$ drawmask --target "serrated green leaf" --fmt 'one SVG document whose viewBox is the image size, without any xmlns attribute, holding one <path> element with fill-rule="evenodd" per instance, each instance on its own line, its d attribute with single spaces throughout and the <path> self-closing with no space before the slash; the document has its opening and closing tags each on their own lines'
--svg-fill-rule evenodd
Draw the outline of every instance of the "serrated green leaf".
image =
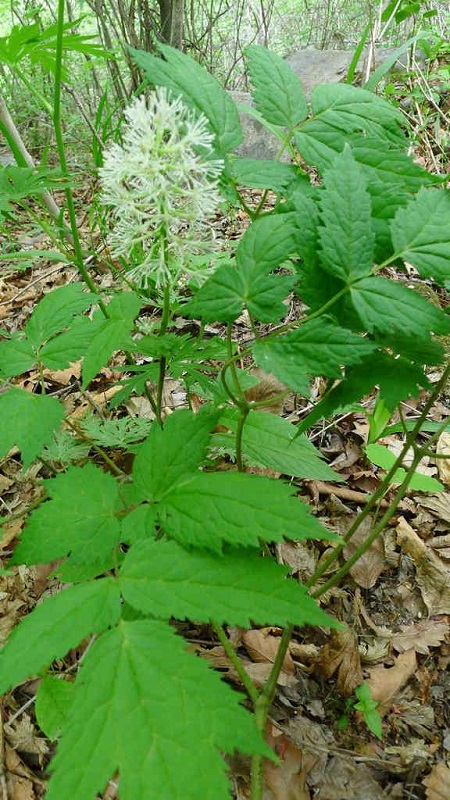
<svg viewBox="0 0 450 800">
<path fill-rule="evenodd" d="M 442 311 L 417 293 L 393 281 L 380 277 L 367 277 L 350 286 L 350 295 L 352 303 L 365 329 L 372 333 L 386 331 L 392 333 L 399 331 L 405 334 L 428 339 L 430 331 L 439 334 L 446 334 L 450 329 L 450 321 Z"/>
<path fill-rule="evenodd" d="M 58 738 L 66 722 L 68 711 L 73 700 L 75 691 L 75 685 L 65 680 L 61 680 L 52 676 L 47 676 L 40 684 L 36 694 L 35 707 L 36 718 L 40 728 L 51 741 Z"/>
<path fill-rule="evenodd" d="M 238 317 L 244 304 L 254 317 L 264 322 L 276 321 L 284 315 L 286 310 L 283 302 L 296 279 L 292 275 L 268 274 L 278 267 L 291 255 L 296 252 L 296 239 L 297 233 L 294 212 L 266 217 L 252 223 L 240 241 L 237 249 L 235 266 L 224 265 L 203 285 L 194 298 L 184 308 L 184 313 L 190 317 L 200 316 L 206 321 L 231 321 Z"/>
<path fill-rule="evenodd" d="M 121 571 L 120 584 L 125 600 L 135 608 L 158 618 L 168 619 L 172 617 L 206 622 L 212 618 L 217 622 L 249 627 L 252 623 L 284 626 L 289 623 L 298 625 L 313 624 L 336 626 L 335 621 L 322 611 L 298 582 L 286 580 L 287 569 L 252 551 L 229 552 L 221 556 L 187 551 L 175 542 L 147 541 L 134 545 L 127 555 Z"/>
<path fill-rule="evenodd" d="M 404 208 L 399 209 L 392 224 L 392 239 L 395 250 L 395 255 L 414 265 L 423 277 L 433 279 L 438 283 L 443 284 L 450 278 L 450 192 L 445 190 L 429 189 L 422 188 L 414 199 Z"/>
<path fill-rule="evenodd" d="M 236 261 L 240 268 L 248 270 L 248 277 L 266 273 L 277 268 L 291 255 L 295 252 L 297 226 L 294 212 L 283 214 L 267 216 L 253 222 L 243 235 L 238 245 L 236 253 Z M 248 280 L 248 291 L 252 290 L 252 284 Z"/>
<path fill-rule="evenodd" d="M 359 363 L 370 353 L 376 349 L 376 345 L 353 332 L 337 326 L 326 318 L 318 318 L 304 323 L 300 328 L 282 336 L 256 343 L 253 347 L 254 356 L 258 364 L 268 372 L 272 372 L 284 383 L 305 395 L 309 395 L 309 377 L 319 375 L 331 378 L 341 378 L 341 367 Z"/>
<path fill-rule="evenodd" d="M 270 753 L 257 731 L 252 716 L 239 705 L 239 696 L 199 659 L 185 652 L 185 643 L 173 633 L 166 624 L 156 621 L 121 622 L 118 628 L 103 635 L 92 646 L 85 659 L 76 683 L 76 696 L 53 765 L 55 772 L 49 783 L 47 800 L 87 800 L 103 790 L 108 780 L 119 769 L 121 800 L 151 800 L 157 794 L 159 800 L 229 800 L 229 790 L 225 765 L 217 751 L 233 752 L 235 748 L 247 753 Z"/>
<path fill-rule="evenodd" d="M 133 509 L 122 521 L 120 542 L 131 545 L 138 541 L 153 538 L 156 533 L 156 524 L 157 520 L 156 509 L 156 504 L 150 505 L 144 503 Z"/>
<path fill-rule="evenodd" d="M 173 92 L 175 96 L 181 95 L 188 105 L 204 115 L 208 120 L 216 138 L 215 142 L 218 150 L 226 153 L 238 147 L 243 140 L 239 116 L 235 105 L 230 96 L 208 72 L 196 62 L 180 51 L 166 45 L 158 44 L 157 47 L 163 58 L 141 51 L 129 48 L 134 61 L 143 71 L 150 82 L 157 86 L 164 86 Z"/>
<path fill-rule="evenodd" d="M 323 268 L 333 276 L 345 281 L 350 281 L 369 274 L 372 270 L 374 249 L 374 235 L 371 229 L 371 201 L 361 172 L 352 155 L 350 148 L 346 146 L 342 154 L 337 156 L 331 168 L 325 172 L 323 189 L 320 198 L 322 225 L 319 229 L 319 236 L 321 247 L 320 258 Z"/>
<path fill-rule="evenodd" d="M 13 388 L 0 395 L 0 454 L 5 455 L 15 445 L 21 450 L 23 466 L 27 467 L 38 456 L 45 445 L 52 441 L 54 433 L 60 428 L 64 419 L 64 409 L 60 402 L 55 398 L 39 395 L 33 395 L 23 390 Z"/>
<path fill-rule="evenodd" d="M 115 624 L 119 618 L 121 609 L 119 589 L 116 582 L 111 577 L 71 587 L 47 599 L 22 620 L 10 635 L 0 654 L 0 695 L 11 687 L 37 674 L 43 668 L 49 665 L 58 657 L 62 657 L 89 635 L 100 632 Z"/>
<path fill-rule="evenodd" d="M 163 529 L 168 536 L 187 546 L 193 546 L 221 553 L 223 543 L 244 546 L 257 546 L 259 541 L 280 541 L 285 537 L 298 540 L 309 538 L 330 539 L 336 538 L 314 518 L 303 503 L 292 496 L 292 488 L 279 480 L 241 473 L 222 472 L 218 473 L 202 473 L 182 481 L 169 492 L 158 506 L 158 512 Z"/>
<path fill-rule="evenodd" d="M 152 423 L 149 419 L 136 417 L 129 417 L 105 419 L 102 420 L 93 416 L 88 416 L 80 424 L 81 429 L 88 439 L 102 447 L 124 448 L 128 445 L 142 441 L 150 432 Z"/>
<path fill-rule="evenodd" d="M 50 369 L 65 369 L 68 365 L 77 361 L 85 355 L 94 337 L 104 321 L 103 315 L 96 315 L 92 320 L 87 317 L 80 317 L 73 321 L 68 330 L 55 336 L 43 346 L 39 353 L 40 359 L 45 366 Z"/>
<path fill-rule="evenodd" d="M 362 133 L 365 137 L 377 139 L 382 144 L 404 148 L 406 139 L 402 129 L 405 123 L 403 115 L 389 103 L 383 99 L 363 89 L 340 83 L 319 85 L 312 92 L 311 100 L 313 116 L 305 122 L 295 136 L 295 140 L 300 153 L 311 163 L 316 163 L 316 158 L 320 156 L 321 149 L 328 153 L 336 148 L 339 137 L 343 144 L 338 148 L 342 150 L 350 133 Z"/>
<path fill-rule="evenodd" d="M 379 385 L 379 395 L 383 400 L 389 410 L 393 411 L 402 400 L 418 396 L 420 389 L 429 385 L 428 381 L 422 369 L 402 358 L 395 357 L 385 353 L 377 352 L 354 369 L 347 370 L 345 379 L 328 393 L 324 397 L 298 426 L 299 433 L 303 432 L 322 418 L 329 418 L 334 414 L 343 412 L 373 390 L 374 386 Z"/>
<path fill-rule="evenodd" d="M 296 427 L 286 420 L 276 415 L 266 412 L 251 410 L 247 416 L 243 430 L 242 449 L 245 459 L 249 464 L 267 467 L 278 471 L 285 475 L 314 480 L 343 481 L 342 477 L 328 466 L 312 443 L 304 436 L 297 436 Z M 230 411 L 223 413 L 220 422 L 235 433 L 238 423 L 238 413 Z M 215 435 L 212 442 L 221 437 Z"/>
<path fill-rule="evenodd" d="M 70 551 L 70 557 L 73 562 L 82 564 L 108 557 L 119 540 L 120 528 L 116 513 L 122 507 L 116 481 L 111 475 L 89 463 L 82 467 L 72 467 L 66 472 L 43 482 L 50 499 L 32 513 L 29 523 L 13 556 L 12 563 L 17 564 L 25 563 L 29 564 L 46 563 L 66 556 Z"/>
<path fill-rule="evenodd" d="M 245 53 L 248 69 L 253 87 L 252 95 L 256 108 L 269 123 L 287 128 L 291 130 L 300 122 L 306 118 L 308 112 L 306 98 L 300 81 L 287 62 L 276 54 L 263 47 L 253 45 L 246 48 Z"/>
<path fill-rule="evenodd" d="M 31 343 L 20 334 L 17 333 L 12 335 L 10 339 L 1 341 L 0 344 L 0 373 L 2 377 L 7 378 L 24 373 L 30 370 L 36 362 L 36 356 L 35 351 Z"/>
<path fill-rule="evenodd" d="M 83 361 L 82 374 L 83 378 L 82 387 L 86 388 L 93 379 L 98 373 L 107 363 L 109 359 L 115 351 L 122 350 L 132 349 L 134 345 L 131 335 L 131 330 L 133 326 L 133 320 L 108 319 L 101 324 L 96 331 L 88 347 Z"/>
<path fill-rule="evenodd" d="M 72 318 L 88 308 L 95 302 L 96 296 L 85 292 L 83 283 L 75 283 L 59 287 L 48 293 L 38 304 L 25 328 L 27 336 L 31 343 L 37 346 L 41 345 L 55 334 L 68 327 Z"/>
<path fill-rule="evenodd" d="M 291 164 L 284 163 L 261 159 L 239 158 L 232 163 L 232 172 L 233 178 L 238 185 L 256 188 L 271 190 L 275 192 L 284 193 L 287 188 L 296 181 L 299 174 L 298 168 Z"/>
<path fill-rule="evenodd" d="M 168 417 L 163 430 L 155 422 L 147 439 L 139 448 L 133 466 L 133 475 L 136 492 L 140 499 L 158 500 L 185 475 L 196 471 L 205 459 L 211 433 L 217 422 L 219 413 L 212 413 L 207 409 L 199 414 L 183 409 Z"/>
</svg>

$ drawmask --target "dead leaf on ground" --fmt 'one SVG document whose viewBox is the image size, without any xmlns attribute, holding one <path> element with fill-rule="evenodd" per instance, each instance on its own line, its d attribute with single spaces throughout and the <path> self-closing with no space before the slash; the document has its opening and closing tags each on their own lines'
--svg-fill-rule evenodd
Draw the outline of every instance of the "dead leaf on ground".
<svg viewBox="0 0 450 800">
<path fill-rule="evenodd" d="M 266 740 L 276 753 L 280 760 L 278 765 L 266 759 L 264 767 L 265 788 L 262 800 L 311 800 L 311 794 L 306 782 L 308 775 L 309 760 L 314 759 L 314 756 L 306 754 L 288 738 L 273 724 L 269 722 L 266 732 Z"/>
<path fill-rule="evenodd" d="M 413 560 L 416 568 L 416 579 L 426 606 L 430 614 L 450 614 L 450 569 L 431 548 L 424 543 L 402 516 L 396 528 L 398 542 L 403 552 L 409 554 Z"/>
<path fill-rule="evenodd" d="M 363 682 L 360 656 L 356 636 L 349 628 L 333 632 L 330 637 L 330 641 L 323 647 L 318 658 L 317 667 L 321 675 L 326 679 L 330 678 L 338 670 L 337 683 L 338 691 L 344 696 L 351 696 L 355 688 Z"/>
<path fill-rule="evenodd" d="M 432 511 L 444 521 L 450 523 L 450 493 L 441 492 L 441 493 L 434 495 L 421 495 L 414 498 L 415 502 L 419 505 Z"/>
<path fill-rule="evenodd" d="M 417 622 L 407 626 L 401 626 L 400 632 L 394 634 L 392 638 L 392 644 L 395 650 L 402 653 L 408 650 L 413 649 L 417 652 L 425 655 L 429 654 L 429 647 L 437 647 L 444 641 L 449 631 L 450 627 L 448 622 L 430 619 L 422 622 Z"/>
<path fill-rule="evenodd" d="M 246 631 L 242 637 L 242 642 L 253 661 L 259 663 L 269 662 L 272 665 L 277 654 L 280 642 L 280 637 L 273 636 L 272 634 L 266 634 L 262 630 L 254 630 Z M 287 673 L 292 675 L 295 674 L 295 665 L 289 652 L 285 656 L 283 664 L 283 670 Z"/>
<path fill-rule="evenodd" d="M 367 589 L 374 586 L 383 570 L 388 567 L 386 562 L 382 537 L 380 535 L 359 559 L 350 570 L 350 573 L 355 582 L 361 587 Z M 356 532 L 345 547 L 343 553 L 347 561 L 366 540 L 372 530 L 373 520 L 369 517 L 364 520 Z"/>
<path fill-rule="evenodd" d="M 426 796 L 427 800 L 447 800 L 450 796 L 450 769 L 445 763 L 441 762 L 433 766 L 433 767 L 430 773 L 422 782 L 426 789 Z"/>
<path fill-rule="evenodd" d="M 373 699 L 379 703 L 378 710 L 382 717 L 388 712 L 393 701 L 398 693 L 414 673 L 417 667 L 417 662 L 415 650 L 409 650 L 397 656 L 394 666 L 390 667 L 380 666 L 375 667 L 368 672 L 370 676 L 368 682 Z"/>
<path fill-rule="evenodd" d="M 13 725 L 5 724 L 4 729 L 10 745 L 16 750 L 23 753 L 36 755 L 42 767 L 43 757 L 48 754 L 49 748 L 45 739 L 37 734 L 36 728 L 28 714 L 24 713 L 21 716 Z"/>
</svg>

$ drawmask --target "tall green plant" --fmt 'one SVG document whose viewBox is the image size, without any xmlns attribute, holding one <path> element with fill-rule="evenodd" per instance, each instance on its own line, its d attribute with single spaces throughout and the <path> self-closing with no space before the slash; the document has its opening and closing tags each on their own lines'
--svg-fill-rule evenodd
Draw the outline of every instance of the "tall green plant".
<svg viewBox="0 0 450 800">
<path fill-rule="evenodd" d="M 114 248 L 140 227 L 146 237 L 133 240 L 132 264 L 119 252 L 126 284 L 103 296 L 107 314 L 83 314 L 97 300 L 78 284 L 55 289 L 38 304 L 23 332 L 14 334 L 0 346 L 0 375 L 7 390 L 0 395 L 0 449 L 3 454 L 16 444 L 27 467 L 61 427 L 65 410 L 58 399 L 45 395 L 44 367 L 61 368 L 83 357 L 82 383 L 85 388 L 117 349 L 130 354 L 120 399 L 135 391 L 149 394 L 157 418 L 139 445 L 133 444 L 134 462 L 127 475 L 107 456 L 108 443 L 117 448 L 117 432 L 90 424 L 79 436 L 94 445 L 101 462 L 70 465 L 44 481 L 46 501 L 33 511 L 10 564 L 59 562 L 56 572 L 70 587 L 41 604 L 15 629 L 0 655 L 0 691 L 6 690 L 33 675 L 38 675 L 87 637 L 93 637 L 74 684 L 46 678 L 38 691 L 38 721 L 50 736 L 60 738 L 47 793 L 48 800 L 90 800 L 118 770 L 122 800 L 226 798 L 231 794 L 222 755 L 237 749 L 252 756 L 252 800 L 262 798 L 262 759 L 273 757 L 262 736 L 293 626 L 338 624 L 314 600 L 335 584 L 387 523 L 407 489 L 422 452 L 415 441 L 430 406 L 448 377 L 447 366 L 399 456 L 359 517 L 341 541 L 321 525 L 286 482 L 246 473 L 247 466 L 260 465 L 302 478 L 340 479 L 322 460 L 304 434 L 310 425 L 358 401 L 375 387 L 382 407 L 393 412 L 402 400 L 430 387 L 423 365 L 442 363 L 444 354 L 438 336 L 449 333 L 449 317 L 408 288 L 384 276 L 384 267 L 408 261 L 424 277 L 442 285 L 449 278 L 450 232 L 450 193 L 408 157 L 404 121 L 399 112 L 371 93 L 344 85 L 318 87 L 312 94 L 310 112 L 299 81 L 285 62 L 261 48 L 251 47 L 247 54 L 255 107 L 285 148 L 298 150 L 303 163 L 316 167 L 317 181 L 298 165 L 239 158 L 232 154 L 242 138 L 237 108 L 212 77 L 180 52 L 161 45 L 160 56 L 134 51 L 133 57 L 151 83 L 171 93 L 152 97 L 144 126 L 130 113 L 117 170 L 116 194 L 110 192 L 112 163 L 104 167 L 105 200 L 122 213 L 112 216 Z M 221 185 L 229 202 L 241 203 L 252 219 L 234 254 L 214 269 L 200 288 L 188 293 L 192 224 L 177 163 L 166 160 L 165 206 L 161 200 L 161 157 L 175 133 L 166 121 L 174 111 L 157 114 L 170 95 L 183 121 L 184 133 L 210 130 L 201 143 L 191 140 L 192 180 L 215 181 L 217 162 L 221 162 Z M 287 389 L 308 396 L 311 377 L 322 376 L 329 382 L 324 396 L 299 427 L 262 410 L 263 402 L 247 400 L 248 375 L 236 365 L 243 359 L 275 374 Z M 225 625 L 273 624 L 285 629 L 271 675 L 262 690 L 253 685 L 227 635 Z M 254 713 L 200 660 L 188 652 L 175 622 L 186 618 L 211 625 L 236 668 Z M 334 549 L 305 587 L 287 578 L 285 569 L 261 553 L 261 547 L 285 539 L 334 540 Z M 410 445 L 415 457 L 392 501 L 357 554 L 329 578 L 328 569 L 371 509 L 377 509 Z M 198 413 L 185 409 L 163 418 L 161 382 L 167 374 L 181 379 L 206 401 Z M 248 208 L 240 187 L 253 185 L 276 194 L 274 209 Z M 32 396 L 14 386 L 14 378 L 34 365 L 42 371 L 42 394 Z M 244 352 L 238 352 L 232 327 L 245 308 L 255 336 Z M 143 304 L 161 303 L 161 321 L 143 332 L 136 322 Z M 201 322 L 199 337 L 177 334 L 173 322 L 177 312 Z M 308 309 L 303 317 L 283 325 L 286 299 L 292 292 Z M 237 459 L 237 471 L 215 470 L 215 452 L 224 446 Z M 226 342 L 201 338 L 205 324 L 220 321 L 227 326 Z M 124 452 L 140 437 L 122 429 Z M 148 146 L 150 132 L 159 139 L 160 151 Z M 180 248 L 184 231 L 189 235 L 185 252 Z"/>
</svg>

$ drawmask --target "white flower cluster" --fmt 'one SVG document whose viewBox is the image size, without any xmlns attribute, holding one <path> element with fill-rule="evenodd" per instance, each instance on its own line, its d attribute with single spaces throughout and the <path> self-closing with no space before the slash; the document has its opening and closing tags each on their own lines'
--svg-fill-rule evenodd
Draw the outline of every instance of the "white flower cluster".
<svg viewBox="0 0 450 800">
<path fill-rule="evenodd" d="M 125 111 L 126 123 L 123 129 L 123 145 L 114 144 L 104 153 L 104 165 L 99 171 L 103 189 L 102 202 L 112 208 L 113 222 L 110 243 L 114 255 L 128 259 L 137 264 L 127 275 L 137 283 L 145 287 L 150 277 L 159 286 L 174 283 L 182 274 L 189 275 L 198 256 L 213 251 L 213 233 L 209 221 L 214 214 L 220 201 L 218 180 L 224 164 L 213 157 L 213 135 L 204 116 L 196 116 L 180 98 L 173 99 L 163 88 L 152 93 L 147 103 L 143 97 L 139 98 Z"/>
</svg>

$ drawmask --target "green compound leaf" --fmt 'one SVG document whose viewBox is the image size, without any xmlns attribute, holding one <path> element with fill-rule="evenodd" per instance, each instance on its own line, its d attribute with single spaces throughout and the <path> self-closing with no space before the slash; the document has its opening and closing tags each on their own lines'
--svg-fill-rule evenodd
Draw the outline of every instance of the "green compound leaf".
<svg viewBox="0 0 450 800">
<path fill-rule="evenodd" d="M 314 480 L 324 480 L 340 482 L 344 479 L 328 466 L 312 443 L 306 437 L 297 435 L 297 428 L 285 419 L 270 413 L 259 411 L 250 411 L 246 419 L 243 432 L 242 450 L 247 463 L 273 469 L 285 475 Z M 235 433 L 238 425 L 238 412 L 227 411 L 223 414 L 220 422 Z M 223 440 L 228 444 L 228 437 L 224 435 L 214 435 L 213 443 Z"/>
<path fill-rule="evenodd" d="M 210 437 L 219 417 L 219 413 L 212 413 L 207 409 L 197 414 L 185 409 L 176 412 L 168 418 L 163 429 L 154 423 L 147 439 L 139 448 L 133 467 L 133 475 L 137 497 L 141 500 L 159 500 L 184 476 L 196 471 L 205 459 Z"/>
<path fill-rule="evenodd" d="M 326 318 L 319 318 L 304 323 L 299 329 L 282 336 L 258 343 L 253 346 L 254 357 L 263 369 L 274 374 L 284 383 L 305 395 L 309 395 L 309 377 L 319 375 L 331 378 L 341 378 L 341 365 L 349 366 L 359 363 L 370 353 L 376 349 L 376 345 L 353 332 L 335 325 Z"/>
<path fill-rule="evenodd" d="M 375 237 L 371 229 L 371 203 L 370 196 L 366 189 L 364 178 L 347 144 L 342 154 L 336 157 L 332 167 L 326 171 L 324 178 L 324 188 L 320 197 L 322 225 L 319 230 L 319 236 L 321 247 L 320 259 L 324 269 L 333 276 L 348 281 L 370 274 L 372 270 Z"/>
<path fill-rule="evenodd" d="M 267 122 L 291 130 L 306 118 L 308 112 L 306 98 L 300 80 L 284 59 L 265 48 L 253 45 L 246 48 L 245 53 L 248 69 L 253 87 L 252 95 L 256 108 Z"/>
<path fill-rule="evenodd" d="M 52 441 L 54 433 L 60 429 L 64 419 L 64 408 L 57 399 L 40 395 L 32 395 L 25 391 L 13 388 L 0 395 L 0 455 L 6 455 L 15 444 L 20 450 L 22 455 L 23 466 L 27 467 L 40 453 L 44 446 Z"/>
<path fill-rule="evenodd" d="M 393 333 L 397 331 L 420 338 L 429 339 L 429 333 L 444 334 L 450 330 L 450 319 L 437 307 L 433 305 L 417 293 L 393 281 L 379 277 L 367 277 L 350 286 L 350 292 L 352 303 L 365 329 L 370 332 L 384 332 Z"/>
<path fill-rule="evenodd" d="M 147 541 L 134 545 L 127 555 L 121 571 L 120 584 L 124 599 L 136 609 L 163 619 L 172 617 L 206 622 L 212 618 L 217 622 L 249 627 L 252 623 L 284 626 L 289 623 L 298 625 L 312 624 L 336 626 L 336 622 L 321 610 L 316 603 L 296 581 L 286 580 L 287 569 L 252 551 L 229 552 L 221 556 L 204 553 L 190 553 L 175 542 Z"/>
<path fill-rule="evenodd" d="M 68 711 L 73 700 L 75 691 L 75 685 L 68 681 L 51 676 L 47 676 L 40 684 L 36 695 L 35 704 L 36 719 L 40 728 L 49 739 L 53 740 L 59 737 L 66 723 Z"/>
<path fill-rule="evenodd" d="M 295 276 L 269 274 L 296 252 L 296 239 L 298 235 L 294 213 L 287 213 L 279 216 L 271 216 L 255 221 L 247 230 L 239 243 L 236 254 L 236 266 L 224 265 L 200 289 L 193 300 L 184 307 L 184 313 L 190 317 L 200 316 L 206 321 L 232 321 L 237 318 L 245 305 L 254 317 L 264 322 L 277 321 L 287 312 L 283 302 L 295 281 Z"/>
<path fill-rule="evenodd" d="M 53 764 L 54 774 L 49 783 L 47 800 L 86 800 L 103 791 L 108 780 L 119 770 L 121 800 L 150 800 L 156 796 L 161 800 L 229 800 L 230 792 L 225 765 L 218 751 L 271 754 L 262 740 L 250 714 L 239 705 L 240 697 L 198 658 L 185 652 L 185 642 L 175 635 L 165 623 L 154 621 L 121 622 L 116 629 L 101 636 L 89 650 L 77 679 L 75 701 L 70 710 L 66 727 Z"/>
<path fill-rule="evenodd" d="M 450 192 L 444 190 L 428 189 L 422 188 L 414 199 L 404 208 L 399 209 L 392 224 L 392 239 L 397 256 L 414 265 L 423 277 L 430 278 L 443 285 L 450 278 Z"/>
<path fill-rule="evenodd" d="M 122 293 L 114 297 L 108 305 L 109 318 L 104 320 L 101 324 L 94 320 L 98 327 L 87 349 L 83 364 L 83 387 L 85 388 L 110 358 L 114 351 L 125 349 L 131 349 L 135 346 L 130 334 L 133 326 L 133 321 L 139 312 L 141 305 L 141 300 L 133 293 Z"/>
<path fill-rule="evenodd" d="M 141 51 L 129 48 L 134 61 L 142 69 L 150 83 L 168 88 L 176 96 L 181 95 L 187 104 L 203 114 L 207 118 L 216 137 L 216 145 L 219 151 L 226 153 L 238 147 L 243 140 L 239 116 L 234 102 L 220 85 L 217 80 L 207 73 L 200 65 L 180 51 L 166 45 L 158 44 L 157 47 L 163 58 Z"/>
<path fill-rule="evenodd" d="M 71 587 L 51 597 L 37 607 L 14 629 L 0 653 L 0 695 L 11 687 L 35 675 L 58 657 L 62 657 L 89 635 L 100 632 L 115 624 L 119 618 L 121 609 L 119 589 L 112 577 Z"/>
<path fill-rule="evenodd" d="M 292 496 L 292 488 L 280 481 L 254 475 L 221 472 L 223 473 L 200 473 L 174 487 L 157 507 L 164 533 L 184 545 L 202 548 L 220 553 L 224 543 L 243 546 L 257 546 L 259 541 L 280 541 L 285 537 L 298 540 L 313 538 L 330 540 L 337 538 L 324 528 L 309 512 L 307 507 L 299 500 Z"/>
<path fill-rule="evenodd" d="M 29 524 L 22 535 L 20 543 L 16 549 L 11 563 L 18 564 L 25 563 L 29 564 L 46 563 L 66 556 L 70 551 L 70 559 L 73 563 L 84 564 L 109 557 L 112 550 L 119 540 L 120 528 L 116 513 L 122 507 L 115 478 L 89 463 L 82 467 L 72 467 L 66 472 L 44 482 L 50 500 L 42 505 L 32 513 Z"/>
<path fill-rule="evenodd" d="M 38 304 L 26 326 L 25 330 L 28 338 L 33 345 L 39 346 L 56 334 L 69 326 L 71 319 L 91 306 L 96 301 L 96 295 L 85 293 L 83 284 L 70 284 L 56 288 L 45 296 Z"/>
</svg>

